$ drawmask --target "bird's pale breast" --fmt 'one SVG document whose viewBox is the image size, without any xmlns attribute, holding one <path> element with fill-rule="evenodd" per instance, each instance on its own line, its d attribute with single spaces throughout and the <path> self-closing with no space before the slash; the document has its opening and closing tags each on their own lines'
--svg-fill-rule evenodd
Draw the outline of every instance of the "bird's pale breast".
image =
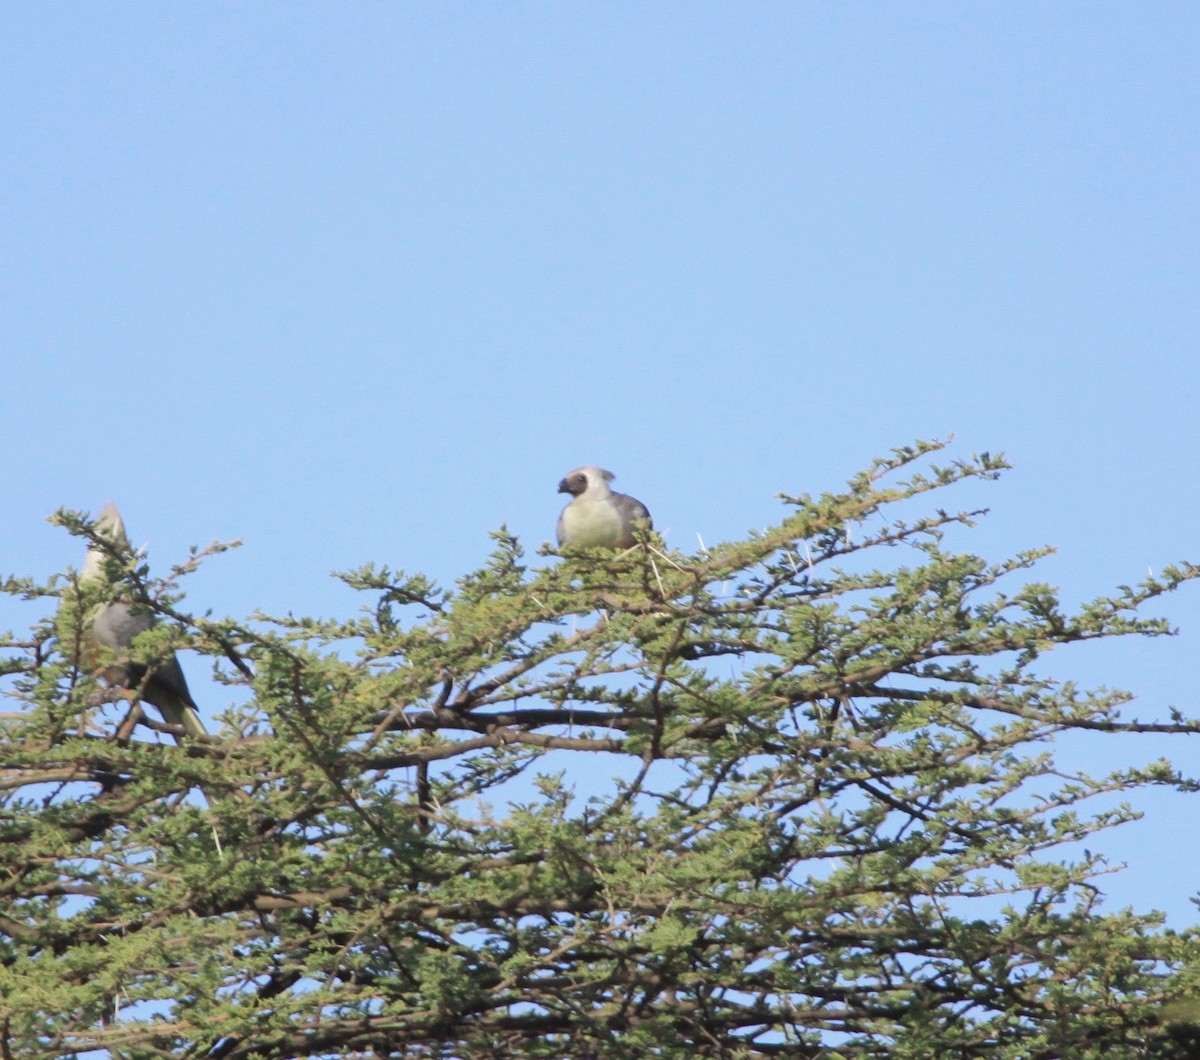
<svg viewBox="0 0 1200 1060">
<path fill-rule="evenodd" d="M 611 547 L 619 541 L 624 533 L 620 515 L 608 501 L 591 501 L 578 499 L 565 508 L 562 514 L 564 538 L 572 544 L 584 547 Z"/>
</svg>

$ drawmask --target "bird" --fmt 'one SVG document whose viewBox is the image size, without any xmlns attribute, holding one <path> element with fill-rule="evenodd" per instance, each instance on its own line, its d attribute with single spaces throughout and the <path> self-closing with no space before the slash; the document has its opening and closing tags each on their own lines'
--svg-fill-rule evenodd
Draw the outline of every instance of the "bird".
<svg viewBox="0 0 1200 1060">
<path fill-rule="evenodd" d="M 208 736 L 176 655 L 173 653 L 147 673 L 147 665 L 128 661 L 128 652 L 135 638 L 155 625 L 157 620 L 153 614 L 120 599 L 106 601 L 98 605 L 91 620 L 93 650 L 86 652 L 100 676 L 110 683 L 138 693 L 141 699 L 155 706 L 168 724 L 183 730 L 188 737 L 202 739 Z M 108 581 L 106 570 L 106 553 L 94 544 L 87 551 L 80 579 L 81 587 L 94 587 Z M 100 533 L 115 542 L 128 545 L 124 523 L 116 505 L 109 501 L 100 512 L 95 525 Z M 104 649 L 116 659 L 98 661 L 95 649 Z"/>
<path fill-rule="evenodd" d="M 558 546 L 569 545 L 593 548 L 626 548 L 636 544 L 634 530 L 639 524 L 650 530 L 653 524 L 646 506 L 633 497 L 611 490 L 608 484 L 615 477 L 612 472 L 595 466 L 582 466 L 568 473 L 558 484 L 558 491 L 572 495 L 572 500 L 564 507 L 557 524 Z"/>
</svg>

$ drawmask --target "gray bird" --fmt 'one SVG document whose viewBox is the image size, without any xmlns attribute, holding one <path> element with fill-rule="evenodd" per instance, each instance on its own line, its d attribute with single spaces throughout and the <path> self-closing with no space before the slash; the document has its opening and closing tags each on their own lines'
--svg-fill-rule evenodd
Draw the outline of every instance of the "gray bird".
<svg viewBox="0 0 1200 1060">
<path fill-rule="evenodd" d="M 557 526 L 558 544 L 591 547 L 628 548 L 636 543 L 633 531 L 638 524 L 652 529 L 651 514 L 641 502 L 630 496 L 612 491 L 608 484 L 615 477 L 611 472 L 595 466 L 584 466 L 570 472 L 559 482 L 558 491 L 571 494 L 573 498 L 561 512 Z"/>
<path fill-rule="evenodd" d="M 205 738 L 207 732 L 199 716 L 179 663 L 174 653 L 147 675 L 147 666 L 130 662 L 125 658 L 134 639 L 157 623 L 154 615 L 119 600 L 99 604 L 92 620 L 91 633 L 96 646 L 108 650 L 117 659 L 99 669 L 101 676 L 111 683 L 130 690 L 141 688 L 141 698 L 155 706 L 168 724 L 181 727 L 190 738 Z M 116 541 L 127 542 L 123 520 L 115 504 L 109 502 L 100 512 L 95 526 L 106 536 Z M 105 553 L 94 546 L 88 549 L 80 579 L 81 585 L 106 581 Z"/>
</svg>

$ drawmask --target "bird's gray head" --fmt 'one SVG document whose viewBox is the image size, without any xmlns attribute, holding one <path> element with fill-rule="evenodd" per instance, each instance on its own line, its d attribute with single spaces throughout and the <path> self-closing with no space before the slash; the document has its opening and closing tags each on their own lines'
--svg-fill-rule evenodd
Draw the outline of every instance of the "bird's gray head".
<svg viewBox="0 0 1200 1060">
<path fill-rule="evenodd" d="M 582 466 L 568 473 L 558 484 L 558 491 L 577 497 L 587 492 L 595 496 L 604 496 L 611 492 L 607 484 L 615 478 L 612 472 L 595 466 Z"/>
<path fill-rule="evenodd" d="M 110 501 L 104 505 L 96 519 L 96 529 L 104 536 L 117 541 L 126 541 L 126 532 L 122 517 L 115 503 Z M 90 546 L 87 552 L 81 576 L 82 581 L 95 580 L 103 577 L 105 554 L 100 550 Z"/>
</svg>

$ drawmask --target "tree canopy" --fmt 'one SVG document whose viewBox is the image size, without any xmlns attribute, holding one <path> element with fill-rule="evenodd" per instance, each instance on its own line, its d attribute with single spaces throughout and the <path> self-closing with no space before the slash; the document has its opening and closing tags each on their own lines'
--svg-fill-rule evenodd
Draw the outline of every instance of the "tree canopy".
<svg viewBox="0 0 1200 1060">
<path fill-rule="evenodd" d="M 209 618 L 186 611 L 180 580 L 219 545 L 155 578 L 143 558 L 104 539 L 82 513 L 58 513 L 70 533 L 107 549 L 126 596 L 161 618 L 133 649 L 148 666 L 176 651 L 194 676 L 207 660 L 229 693 L 213 737 L 169 740 L 169 729 L 130 692 L 99 684 L 78 645 L 95 593 L 69 573 L 46 585 L 10 577 L 3 589 L 26 599 L 58 597 L 58 616 L 7 638 L 0 752 L 0 1057 L 210 1057 L 1081 1057 L 1194 1055 L 1166 1016 L 1197 996 L 1198 940 L 1148 912 L 1105 912 L 1098 899 L 1103 858 L 1081 841 L 1136 814 L 1104 796 L 1159 784 L 1192 792 L 1195 783 L 1164 760 L 1092 777 L 1055 761 L 1058 734 L 1196 733 L 1200 724 L 1174 711 L 1155 721 L 1124 717 L 1131 697 L 1050 678 L 1038 661 L 1070 642 L 1171 632 L 1142 606 L 1200 574 L 1186 563 L 1068 613 L 1052 587 L 1028 579 L 1045 549 L 995 562 L 949 547 L 981 513 L 937 507 L 943 492 L 1007 466 L 989 454 L 938 464 L 937 444 L 920 444 L 879 460 L 835 494 L 785 497 L 785 518 L 765 531 L 686 555 L 647 531 L 626 551 L 570 549 L 533 566 L 504 529 L 485 564 L 445 592 L 421 576 L 369 566 L 341 576 L 365 601 L 354 617 Z"/>
</svg>

